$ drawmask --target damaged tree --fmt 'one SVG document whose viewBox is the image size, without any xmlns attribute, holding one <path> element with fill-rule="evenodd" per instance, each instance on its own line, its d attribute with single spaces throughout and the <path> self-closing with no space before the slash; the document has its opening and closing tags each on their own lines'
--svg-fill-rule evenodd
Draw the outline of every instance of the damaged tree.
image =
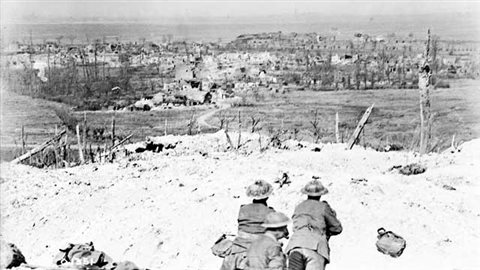
<svg viewBox="0 0 480 270">
<path fill-rule="evenodd" d="M 427 146 L 431 135 L 431 120 L 430 122 L 431 112 L 430 108 L 431 106 L 430 101 L 430 97 L 429 93 L 432 73 L 429 63 L 430 43 L 430 29 L 428 29 L 427 39 L 423 65 L 420 68 L 419 75 L 419 79 L 418 86 L 419 84 L 420 104 L 420 154 L 425 154 L 427 150 Z"/>
</svg>

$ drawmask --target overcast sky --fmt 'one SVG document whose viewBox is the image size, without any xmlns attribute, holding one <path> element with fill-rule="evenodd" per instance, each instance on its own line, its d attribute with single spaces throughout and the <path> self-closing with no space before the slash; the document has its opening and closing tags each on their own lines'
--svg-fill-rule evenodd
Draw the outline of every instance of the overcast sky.
<svg viewBox="0 0 480 270">
<path fill-rule="evenodd" d="M 462 13 L 467 12 L 480 14 L 480 2 L 475 1 L 371 1 L 352 0 L 348 1 L 265 1 L 242 0 L 238 1 L 214 1 L 210 0 L 172 1 L 118 0 L 114 1 L 110 0 L 95 1 L 91 0 L 31 0 L 27 1 L 19 0 L 1 0 L 1 8 L 2 22 L 6 23 L 13 22 L 21 22 L 25 23 L 38 21 L 47 18 L 51 20 L 68 18 L 73 21 L 96 17 L 106 21 L 113 20 L 138 20 L 142 18 L 175 18 L 185 21 L 191 16 L 204 17 L 235 18 L 249 16 L 260 16 L 283 15 L 299 16 L 305 13 L 316 13 L 326 15 L 343 15 L 354 14 L 370 16 L 382 14 L 412 14 L 416 15 L 430 13 Z"/>
</svg>

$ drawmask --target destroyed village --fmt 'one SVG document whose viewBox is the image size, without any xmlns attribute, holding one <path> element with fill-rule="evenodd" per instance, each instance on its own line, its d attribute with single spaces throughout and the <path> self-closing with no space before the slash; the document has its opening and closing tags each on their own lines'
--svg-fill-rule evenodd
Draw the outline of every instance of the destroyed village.
<svg viewBox="0 0 480 270">
<path fill-rule="evenodd" d="M 76 1 L 1 1 L 0 232 L 0 269 L 33 270 L 173 270 L 347 270 L 351 269 L 412 270 L 480 270 L 480 29 L 477 17 L 480 3 L 426 2 L 302 2 L 196 1 L 192 2 Z"/>
</svg>

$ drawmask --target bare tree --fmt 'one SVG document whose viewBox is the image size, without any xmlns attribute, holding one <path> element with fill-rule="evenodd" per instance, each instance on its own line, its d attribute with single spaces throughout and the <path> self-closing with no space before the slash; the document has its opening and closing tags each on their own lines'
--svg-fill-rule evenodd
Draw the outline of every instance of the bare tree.
<svg viewBox="0 0 480 270">
<path fill-rule="evenodd" d="M 258 125 L 261 120 L 261 118 L 257 118 L 254 114 L 252 117 L 251 115 L 251 133 L 256 133 L 254 132 L 261 129 L 262 128 L 257 128 Z"/>
</svg>

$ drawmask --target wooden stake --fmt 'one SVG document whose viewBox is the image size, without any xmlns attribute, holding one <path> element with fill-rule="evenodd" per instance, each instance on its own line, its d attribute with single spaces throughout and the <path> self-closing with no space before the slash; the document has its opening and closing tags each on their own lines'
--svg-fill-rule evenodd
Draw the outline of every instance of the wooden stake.
<svg viewBox="0 0 480 270">
<path fill-rule="evenodd" d="M 68 151 L 69 147 L 67 146 L 69 146 L 68 139 L 68 134 L 65 134 L 64 150 L 64 155 L 63 159 L 68 163 L 68 155 L 69 155 Z"/>
<path fill-rule="evenodd" d="M 22 147 L 22 156 L 26 151 L 25 135 L 24 129 L 24 125 L 22 125 L 21 133 Z"/>
<path fill-rule="evenodd" d="M 72 158 L 70 154 L 71 154 L 71 146 L 72 145 L 68 144 L 68 148 L 67 152 L 69 153 L 68 155 L 69 159 L 68 157 L 67 161 L 70 166 L 70 164 Z"/>
<path fill-rule="evenodd" d="M 58 151 L 57 145 L 56 145 L 54 146 L 53 146 L 55 161 L 55 168 L 59 168 L 59 164 L 61 157 Z"/>
<path fill-rule="evenodd" d="M 103 156 L 107 157 L 114 152 L 114 150 L 129 140 L 134 134 L 134 132 L 126 137 L 118 143 L 112 146 L 107 152 L 106 148 Z"/>
<path fill-rule="evenodd" d="M 93 163 L 95 162 L 94 155 L 92 149 L 92 145 L 90 142 L 89 149 L 89 153 L 91 160 L 92 164 Z"/>
<path fill-rule="evenodd" d="M 347 148 L 349 150 L 353 148 L 353 146 L 357 140 L 367 121 L 373 109 L 374 105 L 373 103 L 365 112 L 358 124 L 353 134 L 348 143 Z"/>
<path fill-rule="evenodd" d="M 50 145 L 55 142 L 59 140 L 66 132 L 66 130 L 62 130 L 60 133 L 46 141 L 39 146 L 31 150 L 17 158 L 12 161 L 13 164 L 18 163 L 30 157 L 43 150 Z"/>
<path fill-rule="evenodd" d="M 112 148 L 115 144 L 115 114 L 112 118 L 112 128 L 111 126 L 112 132 L 111 130 L 112 134 L 112 138 L 111 136 L 112 142 Z"/>
<path fill-rule="evenodd" d="M 363 128 L 362 131 L 362 137 L 363 145 L 364 149 L 366 149 L 366 145 L 365 132 L 365 128 Z"/>
<path fill-rule="evenodd" d="M 83 129 L 83 145 L 86 146 L 87 130 L 87 122 L 86 113 L 84 110 L 84 114 Z"/>
<path fill-rule="evenodd" d="M 167 120 L 165 117 L 164 126 L 164 136 L 167 136 Z"/>
<path fill-rule="evenodd" d="M 238 111 L 238 134 L 237 147 L 235 148 L 239 149 L 241 145 L 241 130 L 242 126 L 241 119 L 241 113 L 242 112 Z"/>
<path fill-rule="evenodd" d="M 228 133 L 228 123 L 227 121 L 226 126 L 224 130 L 227 140 L 227 141 L 229 144 L 232 150 L 235 149 L 235 148 Z"/>
<path fill-rule="evenodd" d="M 78 150 L 79 154 L 80 164 L 84 164 L 85 162 L 83 150 L 81 140 L 80 133 L 80 129 L 78 123 L 76 126 L 76 131 L 78 146 Z"/>
<path fill-rule="evenodd" d="M 335 121 L 335 133 L 336 143 L 339 143 L 340 142 L 339 127 L 339 117 L 338 112 L 336 112 Z"/>
</svg>

